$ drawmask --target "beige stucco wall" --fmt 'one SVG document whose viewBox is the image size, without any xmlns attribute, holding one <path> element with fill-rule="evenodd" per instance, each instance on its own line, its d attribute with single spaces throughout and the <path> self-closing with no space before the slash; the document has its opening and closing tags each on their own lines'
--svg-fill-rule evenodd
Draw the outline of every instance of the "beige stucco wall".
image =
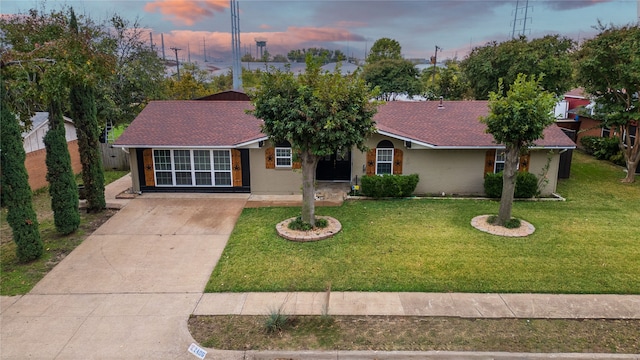
<svg viewBox="0 0 640 360">
<path fill-rule="evenodd" d="M 251 193 L 258 195 L 294 195 L 301 194 L 302 178 L 302 174 L 301 170 L 295 170 L 282 168 L 270 169 L 266 169 L 265 154 L 265 148 L 272 146 L 265 142 L 265 146 L 261 148 L 249 150 L 251 187 Z"/>
<path fill-rule="evenodd" d="M 368 148 L 375 148 L 380 140 L 390 140 L 396 148 L 403 150 L 403 174 L 417 174 L 421 177 L 415 192 L 420 195 L 439 195 L 443 193 L 447 194 L 468 195 L 484 195 L 484 164 L 486 149 L 471 150 L 442 150 L 406 148 L 403 141 L 388 138 L 381 135 L 374 135 L 367 143 Z M 554 150 L 547 176 L 548 182 L 542 192 L 544 196 L 556 191 L 557 183 L 557 169 L 559 161 L 559 152 Z M 549 150 L 533 150 L 531 154 L 529 171 L 539 177 L 547 162 Z M 366 154 L 357 150 L 352 153 L 352 182 L 356 175 L 360 178 L 365 175 L 363 168 L 366 163 Z"/>
<path fill-rule="evenodd" d="M 137 149 L 133 148 L 129 148 L 129 160 L 131 173 L 132 183 L 132 189 L 135 193 L 140 191 L 140 176 L 138 170 Z"/>
</svg>

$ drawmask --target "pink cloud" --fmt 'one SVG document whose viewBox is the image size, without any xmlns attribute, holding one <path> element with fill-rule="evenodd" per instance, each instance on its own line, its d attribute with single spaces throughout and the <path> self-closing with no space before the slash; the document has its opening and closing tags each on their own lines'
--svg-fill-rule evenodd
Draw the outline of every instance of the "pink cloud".
<svg viewBox="0 0 640 360">
<path fill-rule="evenodd" d="M 259 28 L 262 29 L 267 30 L 272 28 L 273 27 L 267 24 L 261 24 Z"/>
<path fill-rule="evenodd" d="M 223 0 L 206 0 L 202 1 L 184 0 L 156 0 L 146 4 L 144 10 L 148 12 L 159 12 L 165 15 L 171 21 L 177 24 L 181 23 L 187 25 L 191 25 L 204 19 L 209 17 L 213 17 L 216 12 L 221 13 L 229 6 L 229 1 Z"/>
</svg>

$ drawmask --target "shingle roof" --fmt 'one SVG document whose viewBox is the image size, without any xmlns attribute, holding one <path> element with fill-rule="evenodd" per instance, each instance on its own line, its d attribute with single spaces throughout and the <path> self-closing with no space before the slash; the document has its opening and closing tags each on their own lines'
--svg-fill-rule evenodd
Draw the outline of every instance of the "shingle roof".
<svg viewBox="0 0 640 360">
<path fill-rule="evenodd" d="M 445 148 L 456 147 L 462 148 L 485 147 L 497 147 L 492 135 L 485 132 L 486 126 L 479 121 L 479 117 L 489 115 L 488 101 L 444 101 L 443 108 L 439 108 L 439 102 L 435 101 L 415 102 L 405 102 L 393 101 L 379 107 L 375 118 L 379 132 L 397 136 L 406 140 L 412 140 L 429 146 Z M 550 147 L 563 147 L 572 148 L 576 146 L 555 124 L 545 129 L 544 138 L 535 142 L 537 146 Z"/>
<path fill-rule="evenodd" d="M 260 131 L 261 122 L 244 111 L 252 108 L 250 102 L 240 101 L 155 101 L 148 104 L 117 141 L 113 145 L 125 147 L 137 147 L 141 146 L 156 147 L 235 147 L 241 144 L 266 138 Z M 380 133 L 405 140 L 410 140 L 433 148 L 454 148 L 497 147 L 492 135 L 485 133 L 486 126 L 478 121 L 479 117 L 488 115 L 488 101 L 444 101 L 444 109 L 439 109 L 438 101 L 412 102 L 393 101 L 380 106 L 374 118 Z M 574 148 L 575 144 L 556 126 L 552 125 L 544 131 L 544 139 L 536 141 L 536 146 L 560 148 Z"/>
<path fill-rule="evenodd" d="M 248 101 L 201 101 L 193 100 L 191 101 L 153 101 L 149 103 L 117 140 L 114 145 L 126 147 L 144 146 L 167 147 L 234 147 L 240 144 L 260 139 L 265 137 L 260 128 L 261 121 L 244 111 L 253 109 Z"/>
</svg>

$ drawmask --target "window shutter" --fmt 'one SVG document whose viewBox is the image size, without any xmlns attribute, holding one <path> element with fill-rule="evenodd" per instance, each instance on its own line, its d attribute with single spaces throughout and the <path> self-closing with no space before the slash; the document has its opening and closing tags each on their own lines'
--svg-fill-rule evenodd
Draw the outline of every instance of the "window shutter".
<svg viewBox="0 0 640 360">
<path fill-rule="evenodd" d="M 275 147 L 265 148 L 265 160 L 266 168 L 269 169 L 275 169 Z"/>
<path fill-rule="evenodd" d="M 231 152 L 232 167 L 232 171 L 233 187 L 242 187 L 242 169 L 241 154 L 240 150 L 232 149 Z"/>
<path fill-rule="evenodd" d="M 155 186 L 154 173 L 153 156 L 152 149 L 143 149 L 143 164 L 145 180 L 145 186 Z"/>
<path fill-rule="evenodd" d="M 529 171 L 530 153 L 528 153 L 519 157 L 519 169 L 517 169 L 521 172 L 527 172 Z"/>
<path fill-rule="evenodd" d="M 375 148 L 367 151 L 366 160 L 366 175 L 375 175 L 376 173 L 376 150 Z"/>
<path fill-rule="evenodd" d="M 294 161 L 296 162 L 292 162 L 292 169 L 301 169 L 301 161 Z"/>
<path fill-rule="evenodd" d="M 494 169 L 496 152 L 495 148 L 487 151 L 485 156 L 484 175 L 495 172 L 494 171 Z"/>
<path fill-rule="evenodd" d="M 403 151 L 400 149 L 395 148 L 394 151 L 393 167 L 393 171 L 392 171 L 394 175 L 400 175 L 402 174 L 403 166 Z"/>
</svg>

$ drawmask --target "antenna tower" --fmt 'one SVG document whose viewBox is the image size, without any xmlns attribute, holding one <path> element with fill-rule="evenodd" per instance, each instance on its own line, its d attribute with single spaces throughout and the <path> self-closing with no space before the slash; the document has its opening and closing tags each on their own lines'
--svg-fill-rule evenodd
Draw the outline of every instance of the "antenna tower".
<svg viewBox="0 0 640 360">
<path fill-rule="evenodd" d="M 511 35 L 512 39 L 516 37 L 516 25 L 522 24 L 522 30 L 517 33 L 517 36 L 525 36 L 528 30 L 530 34 L 531 28 L 527 29 L 527 21 L 533 20 L 527 15 L 530 7 L 532 10 L 532 6 L 529 6 L 529 0 L 517 0 L 515 9 L 514 14 L 514 18 L 512 24 L 512 31 Z M 521 4 L 524 3 L 524 5 Z"/>
<path fill-rule="evenodd" d="M 206 39 L 207 38 L 203 37 L 203 46 L 204 58 L 204 62 L 207 62 L 207 58 L 206 45 Z"/>
<path fill-rule="evenodd" d="M 239 8 L 237 0 L 230 0 L 231 15 L 232 35 L 232 49 L 233 65 L 232 69 L 233 81 L 233 90 L 240 90 L 242 87 L 240 58 L 241 58 L 240 51 L 240 37 L 239 14 Z"/>
</svg>

